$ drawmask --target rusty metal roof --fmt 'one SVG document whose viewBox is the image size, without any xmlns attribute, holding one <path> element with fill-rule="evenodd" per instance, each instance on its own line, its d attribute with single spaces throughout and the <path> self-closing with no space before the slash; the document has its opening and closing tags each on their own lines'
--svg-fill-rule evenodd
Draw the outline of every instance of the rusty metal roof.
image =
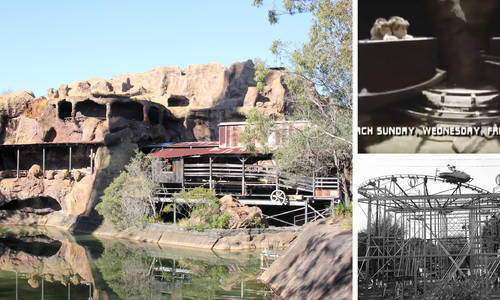
<svg viewBox="0 0 500 300">
<path fill-rule="evenodd" d="M 166 148 L 152 153 L 149 155 L 153 157 L 164 158 L 177 158 L 190 156 L 207 155 L 244 155 L 253 154 L 253 152 L 249 152 L 244 150 L 240 148 L 220 148 L 217 146 L 212 147 L 182 148 L 177 147 L 175 148 Z"/>
<path fill-rule="evenodd" d="M 183 142 L 167 145 L 166 148 L 191 148 L 210 147 L 215 147 L 219 145 L 219 142 L 217 141 L 200 141 L 196 142 Z"/>
</svg>

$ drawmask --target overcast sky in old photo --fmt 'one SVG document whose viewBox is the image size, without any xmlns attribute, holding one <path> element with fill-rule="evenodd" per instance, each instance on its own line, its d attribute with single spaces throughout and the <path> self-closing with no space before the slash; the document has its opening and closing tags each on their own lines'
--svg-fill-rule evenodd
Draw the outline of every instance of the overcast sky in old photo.
<svg viewBox="0 0 500 300">
<path fill-rule="evenodd" d="M 1 16 L 0 21 L 0 93 L 10 90 L 32 90 L 36 96 L 46 95 L 47 88 L 56 88 L 63 83 L 69 84 L 75 81 L 91 78 L 109 78 L 126 72 L 131 73 L 144 72 L 154 67 L 174 65 L 183 68 L 190 64 L 217 62 L 227 66 L 235 62 L 258 58 L 264 59 L 271 66 L 280 66 L 269 50 L 273 40 L 278 39 L 299 45 L 308 39 L 311 16 L 307 14 L 281 17 L 278 24 L 270 25 L 267 19 L 268 10 L 272 8 L 280 9 L 282 1 L 274 0 L 264 1 L 264 7 L 252 7 L 252 0 L 180 1 L 148 0 L 141 1 L 123 0 L 96 0 L 78 1 L 56 0 L 45 1 L 30 0 L 0 1 Z"/>
</svg>

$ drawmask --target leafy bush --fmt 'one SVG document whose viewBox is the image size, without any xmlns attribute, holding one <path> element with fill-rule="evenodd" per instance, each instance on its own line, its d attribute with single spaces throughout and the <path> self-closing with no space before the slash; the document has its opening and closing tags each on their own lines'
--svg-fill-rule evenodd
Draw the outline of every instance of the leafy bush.
<svg viewBox="0 0 500 300">
<path fill-rule="evenodd" d="M 346 205 L 344 202 L 338 204 L 333 206 L 331 209 L 333 210 L 333 214 L 334 216 L 343 217 L 352 217 L 352 201 L 351 203 Z"/>
<path fill-rule="evenodd" d="M 136 149 L 135 155 L 125 167 L 125 170 L 121 172 L 105 190 L 100 203 L 96 206 L 96 210 L 103 216 L 105 220 L 110 222 L 115 228 L 120 230 L 140 223 L 153 217 L 157 216 L 155 206 L 153 199 L 153 193 L 157 186 L 152 180 L 151 175 L 151 161 L 140 151 Z"/>
<path fill-rule="evenodd" d="M 219 200 L 214 192 L 201 187 L 197 187 L 192 190 L 177 193 L 173 195 L 174 201 L 179 202 L 176 206 L 180 211 L 179 207 L 182 205 L 187 207 L 189 213 L 185 216 L 187 219 L 178 223 L 182 226 L 199 231 L 203 231 L 210 228 L 214 228 L 223 229 L 227 228 L 231 220 L 231 215 L 227 212 L 220 214 L 220 204 Z M 174 205 L 170 205 L 165 207 L 163 211 L 166 212 L 172 211 Z"/>
<path fill-rule="evenodd" d="M 216 228 L 221 229 L 227 228 L 231 220 L 231 215 L 227 212 L 225 212 L 225 213 L 219 216 L 213 216 L 212 219 L 212 227 Z"/>
</svg>

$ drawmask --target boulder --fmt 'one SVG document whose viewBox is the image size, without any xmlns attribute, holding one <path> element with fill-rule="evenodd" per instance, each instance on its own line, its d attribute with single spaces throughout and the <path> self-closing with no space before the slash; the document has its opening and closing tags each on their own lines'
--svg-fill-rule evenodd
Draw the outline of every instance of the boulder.
<svg viewBox="0 0 500 300">
<path fill-rule="evenodd" d="M 47 97 L 50 98 L 58 98 L 59 96 L 59 91 L 53 88 L 49 88 L 47 91 Z"/>
<path fill-rule="evenodd" d="M 101 121 L 99 119 L 95 118 L 86 118 L 82 124 L 81 123 L 82 131 L 82 136 L 81 140 L 85 142 L 89 142 L 95 139 L 95 133 L 98 126 Z"/>
<path fill-rule="evenodd" d="M 84 175 L 83 174 L 82 172 L 78 170 L 74 170 L 72 175 L 74 180 L 78 182 L 82 179 Z"/>
<path fill-rule="evenodd" d="M 67 179 L 69 178 L 69 174 L 70 175 L 68 170 L 60 170 L 54 175 L 54 179 L 58 180 L 62 180 Z"/>
<path fill-rule="evenodd" d="M 72 97 L 85 96 L 90 96 L 90 88 L 91 86 L 89 82 L 85 80 L 81 80 L 83 81 L 78 81 L 72 84 L 69 91 L 68 96 Z"/>
<path fill-rule="evenodd" d="M 64 98 L 68 96 L 69 90 L 69 88 L 67 84 L 61 84 L 58 89 L 58 94 L 60 98 Z"/>
<path fill-rule="evenodd" d="M 131 90 L 132 86 L 130 82 L 130 78 L 126 76 L 122 77 L 121 77 L 112 81 L 112 86 L 113 90 L 117 93 L 122 93 L 127 92 L 130 88 Z"/>
<path fill-rule="evenodd" d="M 41 167 L 37 164 L 33 164 L 28 171 L 28 176 L 32 178 L 37 178 L 41 176 L 42 175 L 42 171 Z"/>
<path fill-rule="evenodd" d="M 265 226 L 263 214 L 259 207 L 251 207 L 247 206 L 235 201 L 231 195 L 226 195 L 219 200 L 221 205 L 220 208 L 220 214 L 229 213 L 231 216 L 231 220 L 228 226 L 231 229 L 242 228 L 255 227 L 261 224 Z"/>
<path fill-rule="evenodd" d="M 352 230 L 347 229 L 345 224 L 337 224 L 326 220 L 322 220 L 307 225 L 289 248 L 261 275 L 260 280 L 270 287 L 282 299 L 331 299 L 348 300 L 352 299 Z"/>
<path fill-rule="evenodd" d="M 49 170 L 45 172 L 47 173 L 46 174 L 45 178 L 48 180 L 53 180 L 56 172 L 53 170 Z"/>
<path fill-rule="evenodd" d="M 244 99 L 243 106 L 248 107 L 252 107 L 256 106 L 256 102 L 258 97 L 258 92 L 256 87 L 248 87 L 248 89 Z"/>
<path fill-rule="evenodd" d="M 7 95 L 0 95 L 0 110 L 2 114 L 12 118 L 20 116 L 25 110 L 29 102 L 36 98 L 35 97 L 32 91 L 17 91 Z"/>
<path fill-rule="evenodd" d="M 91 87 L 91 93 L 94 95 L 107 95 L 112 94 L 113 90 L 113 87 L 111 83 L 103 79 L 101 80 L 99 80 L 93 83 Z"/>
</svg>

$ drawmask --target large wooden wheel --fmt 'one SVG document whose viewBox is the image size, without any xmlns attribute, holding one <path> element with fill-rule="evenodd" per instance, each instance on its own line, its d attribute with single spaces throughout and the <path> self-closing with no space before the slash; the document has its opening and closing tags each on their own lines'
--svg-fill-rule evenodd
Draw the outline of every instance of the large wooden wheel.
<svg viewBox="0 0 500 300">
<path fill-rule="evenodd" d="M 281 190 L 275 190 L 271 193 L 271 195 L 270 197 L 272 201 L 279 202 L 283 204 L 284 204 L 287 202 L 287 198 L 285 192 Z"/>
</svg>

